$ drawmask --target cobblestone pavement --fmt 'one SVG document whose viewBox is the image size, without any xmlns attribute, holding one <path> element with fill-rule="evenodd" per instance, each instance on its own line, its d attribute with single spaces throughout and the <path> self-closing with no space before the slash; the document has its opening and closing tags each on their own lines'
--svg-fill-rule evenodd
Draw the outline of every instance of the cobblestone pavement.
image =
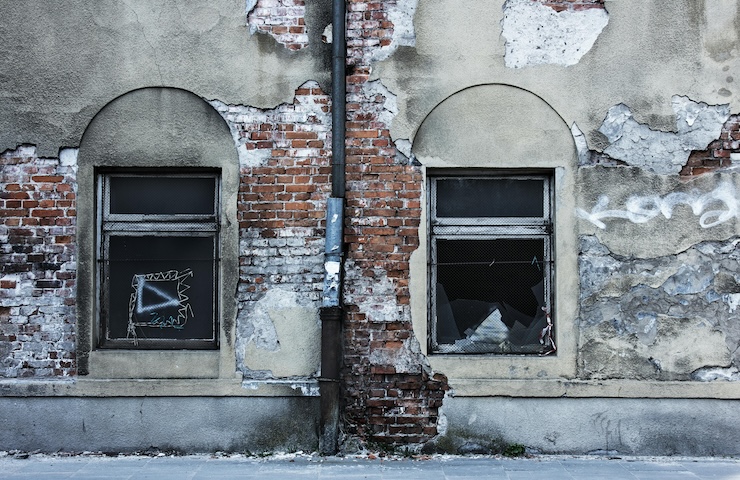
<svg viewBox="0 0 740 480">
<path fill-rule="evenodd" d="M 437 480 L 499 479 L 513 480 L 610 479 L 649 479 L 656 480 L 707 479 L 740 480 L 740 458 L 632 457 L 608 458 L 604 457 L 538 456 L 523 458 L 434 456 L 411 459 L 370 456 L 352 457 L 321 457 L 301 454 L 281 455 L 259 458 L 237 455 L 136 456 L 132 455 L 115 457 L 86 454 L 72 456 L 29 454 L 16 454 L 0 452 L 0 479 L 155 479 L 159 480 L 206 479 L 280 479 L 289 480 L 339 479 L 356 480 L 362 479 Z"/>
</svg>

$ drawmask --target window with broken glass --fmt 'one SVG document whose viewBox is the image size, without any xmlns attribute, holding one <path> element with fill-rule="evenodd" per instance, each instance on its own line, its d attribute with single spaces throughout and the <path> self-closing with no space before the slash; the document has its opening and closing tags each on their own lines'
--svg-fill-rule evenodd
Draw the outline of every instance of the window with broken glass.
<svg viewBox="0 0 740 480">
<path fill-rule="evenodd" d="M 100 233 L 98 237 L 99 265 L 99 346 L 103 348 L 194 349 L 217 348 L 218 277 L 217 272 L 219 245 L 219 177 L 217 172 L 204 171 L 181 173 L 162 171 L 146 171 L 126 172 L 102 172 L 98 176 L 98 204 Z"/>
<path fill-rule="evenodd" d="M 551 180 L 550 175 L 519 175 L 515 176 L 444 176 L 430 177 L 430 223 L 431 351 L 442 354 L 552 354 L 556 351 L 551 315 L 553 266 L 551 248 L 552 239 Z"/>
</svg>

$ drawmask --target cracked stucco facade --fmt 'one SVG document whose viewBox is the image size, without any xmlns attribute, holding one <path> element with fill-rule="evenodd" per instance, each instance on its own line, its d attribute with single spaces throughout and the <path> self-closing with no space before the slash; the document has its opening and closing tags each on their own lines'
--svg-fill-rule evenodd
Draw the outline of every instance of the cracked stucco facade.
<svg viewBox="0 0 740 480">
<path fill-rule="evenodd" d="M 376 2 L 360 0 L 347 3 L 347 190 L 344 233 L 343 448 L 349 451 L 371 443 L 448 452 L 494 451 L 497 445 L 523 443 L 533 451 L 578 453 L 737 454 L 740 426 L 730 414 L 717 429 L 711 412 L 733 412 L 740 401 L 740 274 L 737 249 L 740 239 L 740 96 L 737 89 L 740 13 L 734 1 L 675 0 L 669 9 L 659 1 L 521 0 L 482 2 L 395 0 Z M 200 443 L 180 438 L 182 449 L 314 449 L 318 418 L 321 296 L 326 205 L 331 189 L 330 6 L 327 0 L 220 0 L 192 8 L 169 0 L 72 2 L 17 2 L 8 7 L 0 37 L 0 149 L 3 166 L 2 275 L 0 279 L 0 401 L 25 402 L 30 412 L 46 409 L 57 430 L 102 449 L 108 444 L 92 433 L 110 421 L 123 431 L 114 448 L 133 450 L 147 438 L 166 448 L 167 435 L 152 437 L 129 425 L 154 422 L 148 430 L 172 433 L 179 415 L 161 408 L 158 398 L 193 412 L 193 425 L 218 425 L 219 433 Z M 104 352 L 79 347 L 92 339 L 93 309 L 76 301 L 93 292 L 94 168 L 112 167 L 105 155 L 141 167 L 186 165 L 221 169 L 224 188 L 225 286 L 220 350 L 193 352 Z M 552 356 L 446 356 L 429 354 L 428 217 L 427 175 L 436 171 L 514 172 L 550 174 L 554 185 L 554 318 L 558 352 Z M 40 427 L 22 427 L 41 449 L 69 448 Z M 126 424 L 97 415 L 102 403 Z M 0 420 L 20 423 L 13 406 Z M 0 433 L 0 449 L 18 440 Z M 137 110 L 115 109 L 134 97 Z M 88 422 L 82 430 L 70 407 Z M 168 128 L 159 133 L 150 120 Z M 158 365 L 156 374 L 141 366 Z"/>
</svg>

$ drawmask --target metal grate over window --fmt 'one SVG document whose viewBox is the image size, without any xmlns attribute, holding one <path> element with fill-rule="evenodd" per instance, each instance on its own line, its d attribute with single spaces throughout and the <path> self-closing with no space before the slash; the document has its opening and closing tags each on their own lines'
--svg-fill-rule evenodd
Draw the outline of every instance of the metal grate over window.
<svg viewBox="0 0 740 480">
<path fill-rule="evenodd" d="M 106 348 L 217 348 L 218 283 L 217 278 L 219 243 L 218 231 L 219 193 L 219 176 L 214 172 L 176 173 L 162 171 L 130 173 L 103 173 L 98 176 L 99 188 L 100 234 L 99 238 L 100 346 Z"/>
<path fill-rule="evenodd" d="M 431 350 L 441 354 L 552 354 L 555 350 L 550 312 L 551 306 L 553 265 L 551 251 L 551 190 L 549 176 L 529 175 L 500 177 L 434 177 L 430 179 L 431 241 Z"/>
</svg>

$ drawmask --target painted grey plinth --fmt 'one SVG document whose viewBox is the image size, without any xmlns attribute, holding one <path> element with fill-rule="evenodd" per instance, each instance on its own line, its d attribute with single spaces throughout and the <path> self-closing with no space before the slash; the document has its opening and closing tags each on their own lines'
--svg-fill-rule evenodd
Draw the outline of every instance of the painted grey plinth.
<svg viewBox="0 0 740 480">
<path fill-rule="evenodd" d="M 186 452 L 211 452 L 216 451 L 249 452 L 316 450 L 318 443 L 318 398 L 298 397 L 143 397 L 136 398 L 16 397 L 0 399 L 0 450 L 40 450 L 44 452 L 67 451 L 75 452 L 86 451 L 129 452 L 153 448 Z"/>
<path fill-rule="evenodd" d="M 447 432 L 435 442 L 447 450 L 462 451 L 477 446 L 484 447 L 519 444 L 543 453 L 605 453 L 627 455 L 680 455 L 703 456 L 738 455 L 740 451 L 740 419 L 737 414 L 740 404 L 739 400 L 682 399 L 559 398 L 454 397 L 445 399 L 444 412 L 447 422 Z"/>
</svg>

